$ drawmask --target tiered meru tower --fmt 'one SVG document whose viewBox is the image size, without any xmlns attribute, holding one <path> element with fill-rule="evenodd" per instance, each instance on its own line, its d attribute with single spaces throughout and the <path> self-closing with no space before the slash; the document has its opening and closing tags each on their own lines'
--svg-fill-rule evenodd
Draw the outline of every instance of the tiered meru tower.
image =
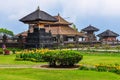
<svg viewBox="0 0 120 80">
<path fill-rule="evenodd" d="M 99 29 L 93 26 L 89 25 L 89 26 L 81 30 L 85 32 L 86 32 L 86 36 L 88 36 L 84 39 L 86 40 L 84 41 L 91 42 L 97 41 L 96 37 L 97 36 L 93 33 L 100 30 Z"/>
<path fill-rule="evenodd" d="M 51 47 L 53 42 L 52 43 L 52 38 L 51 31 L 47 32 L 46 32 L 44 27 L 46 24 L 50 24 L 57 21 L 57 19 L 45 12 L 40 10 L 38 6 L 38 9 L 35 11 L 26 16 L 19 20 L 22 22 L 29 25 L 29 27 L 28 34 L 26 38 L 26 42 L 25 47 L 28 48 L 40 48 Z"/>
</svg>

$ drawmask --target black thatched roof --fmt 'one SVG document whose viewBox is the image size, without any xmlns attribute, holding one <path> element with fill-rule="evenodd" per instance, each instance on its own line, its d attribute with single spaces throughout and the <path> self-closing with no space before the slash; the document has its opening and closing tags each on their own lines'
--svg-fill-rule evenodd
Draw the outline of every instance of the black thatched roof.
<svg viewBox="0 0 120 80">
<path fill-rule="evenodd" d="M 84 31 L 99 31 L 99 29 L 93 26 L 89 25 L 89 26 L 81 30 Z"/>
<path fill-rule="evenodd" d="M 20 20 L 20 21 L 25 23 L 28 22 L 39 21 L 43 21 L 56 22 L 58 20 L 49 14 L 43 11 L 42 11 L 38 8 L 37 10 L 26 16 L 21 19 Z"/>
<path fill-rule="evenodd" d="M 120 35 L 112 31 L 108 30 L 107 30 L 102 33 L 97 35 L 99 37 L 118 37 Z"/>
</svg>

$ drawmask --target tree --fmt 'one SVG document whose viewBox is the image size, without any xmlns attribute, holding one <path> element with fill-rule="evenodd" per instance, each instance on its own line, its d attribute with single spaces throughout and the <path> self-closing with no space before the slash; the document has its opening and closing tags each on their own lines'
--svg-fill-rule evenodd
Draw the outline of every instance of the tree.
<svg viewBox="0 0 120 80">
<path fill-rule="evenodd" d="M 11 31 L 5 28 L 0 28 L 0 34 L 5 34 L 10 36 L 14 36 L 14 33 Z"/>
<path fill-rule="evenodd" d="M 78 31 L 78 29 L 75 24 L 72 24 L 72 28 L 77 31 Z"/>
</svg>

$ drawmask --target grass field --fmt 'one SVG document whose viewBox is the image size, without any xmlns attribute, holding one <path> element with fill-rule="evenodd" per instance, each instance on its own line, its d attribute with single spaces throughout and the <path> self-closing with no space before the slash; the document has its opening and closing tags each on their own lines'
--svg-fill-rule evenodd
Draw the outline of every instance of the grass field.
<svg viewBox="0 0 120 80">
<path fill-rule="evenodd" d="M 83 60 L 79 63 L 92 65 L 101 64 L 107 64 L 105 65 L 110 64 L 112 65 L 113 64 L 119 64 L 120 66 L 120 57 L 118 56 L 112 56 L 114 57 L 110 56 L 84 56 Z"/>
<path fill-rule="evenodd" d="M 0 80 L 120 80 L 120 76 L 113 73 L 103 72 L 86 71 L 74 70 L 49 70 L 33 69 L 0 69 L 1 73 L 0 71 Z"/>
<path fill-rule="evenodd" d="M 39 69 L 27 68 L 19 69 L 11 68 L 13 69 L 8 68 L 4 69 L 6 68 L 0 68 L 0 80 L 120 80 L 120 75 L 114 73 L 106 72 L 87 71 L 75 70 L 47 70 Z M 85 54 L 81 52 L 84 56 L 82 57 L 84 57 L 82 61 L 78 64 L 88 64 L 92 65 L 99 64 L 120 64 L 120 54 L 111 54 L 113 53 L 108 54 L 107 52 L 107 54 L 103 53 L 105 54 L 97 53 L 99 54 L 94 53 L 90 54 L 86 53 Z M 23 65 L 32 66 L 42 64 L 44 63 L 39 63 L 27 61 L 15 61 L 15 55 L 0 55 L 0 65 Z"/>
<path fill-rule="evenodd" d="M 0 65 L 36 65 L 41 63 L 37 63 L 29 61 L 16 61 L 15 58 L 16 55 L 0 55 Z"/>
<path fill-rule="evenodd" d="M 107 64 L 105 65 L 110 64 L 112 65 L 113 64 L 119 64 L 120 66 L 120 53 L 109 53 L 101 52 L 103 53 L 99 52 L 81 52 L 83 56 L 83 60 L 79 63 L 84 64 L 94 65 L 97 64 Z"/>
</svg>

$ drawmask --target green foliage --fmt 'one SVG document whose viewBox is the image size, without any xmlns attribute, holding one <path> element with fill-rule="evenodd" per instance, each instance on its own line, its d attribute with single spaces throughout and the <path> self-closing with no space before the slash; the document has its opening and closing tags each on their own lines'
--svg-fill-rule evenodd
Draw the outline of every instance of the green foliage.
<svg viewBox="0 0 120 80">
<path fill-rule="evenodd" d="M 42 61 L 49 62 L 49 65 L 52 67 L 56 67 L 54 66 L 58 65 L 62 67 L 74 66 L 74 64 L 78 63 L 81 59 L 82 61 L 82 57 L 84 56 L 80 55 L 80 53 L 76 51 L 66 50 L 50 50 L 43 53 L 39 52 L 34 52 L 28 53 L 30 52 L 27 53 L 23 51 L 22 53 L 16 55 L 16 60 L 25 60 L 29 61 L 42 62 Z"/>
<path fill-rule="evenodd" d="M 72 28 L 77 31 L 78 31 L 78 29 L 75 24 L 72 24 Z"/>
<path fill-rule="evenodd" d="M 94 45 L 95 49 L 99 49 L 100 48 L 100 44 L 96 44 Z"/>
<path fill-rule="evenodd" d="M 103 44 L 105 45 L 102 45 L 103 49 L 107 50 L 106 51 L 110 49 L 111 47 L 111 46 L 107 44 Z"/>
<path fill-rule="evenodd" d="M 82 51 L 85 47 L 83 44 L 78 44 L 80 45 L 77 47 L 81 48 Z"/>
<path fill-rule="evenodd" d="M 107 66 L 97 66 L 96 69 L 97 67 L 97 71 L 101 72 L 105 71 L 104 72 L 108 70 Z"/>
<path fill-rule="evenodd" d="M 91 67 L 92 66 L 82 65 L 78 68 L 81 70 L 89 70 L 101 72 L 111 72 L 115 73 L 120 74 L 120 70 L 119 65 L 116 65 L 112 66 L 114 65 L 110 65 L 98 64 L 100 65 L 95 65 Z"/>
<path fill-rule="evenodd" d="M 67 46 L 66 44 L 67 48 L 74 48 L 76 46 L 73 44 L 67 44 Z"/>
<path fill-rule="evenodd" d="M 119 53 L 120 50 L 120 45 L 118 45 L 115 47 L 118 51 Z"/>
<path fill-rule="evenodd" d="M 16 54 L 16 60 L 23 60 L 36 62 L 43 62 L 42 55 L 43 54 L 37 53 L 33 53 L 25 54 L 27 53 L 24 53 L 20 54 Z"/>
<path fill-rule="evenodd" d="M 0 28 L 0 33 L 5 34 L 12 36 L 14 36 L 14 33 L 11 31 L 4 28 Z"/>
<path fill-rule="evenodd" d="M 89 68 L 85 66 L 80 66 L 79 69 L 82 70 L 89 70 Z"/>
<path fill-rule="evenodd" d="M 76 51 L 65 50 L 59 51 L 61 50 L 58 50 L 54 51 L 49 51 L 43 55 L 43 59 L 47 62 L 49 62 L 49 65 L 53 67 L 56 67 L 54 66 L 58 65 L 62 67 L 65 67 L 74 66 L 74 64 L 78 63 L 81 59 L 82 61 L 83 56 L 81 55 L 80 54 L 80 53 Z"/>
<path fill-rule="evenodd" d="M 108 67 L 108 71 L 111 72 L 117 73 L 119 70 L 118 71 L 116 67 Z M 120 74 L 120 73 L 119 72 L 119 74 Z"/>
</svg>

